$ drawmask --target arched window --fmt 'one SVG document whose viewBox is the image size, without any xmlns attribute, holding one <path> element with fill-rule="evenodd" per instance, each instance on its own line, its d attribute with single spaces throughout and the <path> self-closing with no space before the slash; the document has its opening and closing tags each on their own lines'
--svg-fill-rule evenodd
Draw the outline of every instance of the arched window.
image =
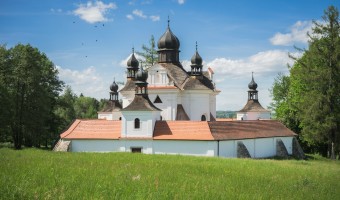
<svg viewBox="0 0 340 200">
<path fill-rule="evenodd" d="M 135 129 L 139 129 L 140 127 L 140 119 L 138 118 L 137 117 L 134 121 L 134 127 Z"/>
<path fill-rule="evenodd" d="M 206 121 L 206 116 L 204 115 L 201 116 L 201 121 Z"/>
</svg>

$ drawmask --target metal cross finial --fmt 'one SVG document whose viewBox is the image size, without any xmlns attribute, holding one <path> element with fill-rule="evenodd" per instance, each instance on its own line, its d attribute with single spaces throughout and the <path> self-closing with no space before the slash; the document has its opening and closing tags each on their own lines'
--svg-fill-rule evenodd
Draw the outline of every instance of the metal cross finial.
<svg viewBox="0 0 340 200">
<path fill-rule="evenodd" d="M 196 40 L 196 53 L 198 48 L 197 42 Z"/>
<path fill-rule="evenodd" d="M 170 19 L 168 14 L 168 26 L 169 28 Z"/>
<path fill-rule="evenodd" d="M 134 46 L 132 49 L 132 53 L 134 54 Z"/>
</svg>

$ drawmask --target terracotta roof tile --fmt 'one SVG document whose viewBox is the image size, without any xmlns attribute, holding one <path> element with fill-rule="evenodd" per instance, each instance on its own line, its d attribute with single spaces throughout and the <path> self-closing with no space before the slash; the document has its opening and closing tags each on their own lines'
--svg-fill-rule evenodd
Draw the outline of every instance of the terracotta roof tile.
<svg viewBox="0 0 340 200">
<path fill-rule="evenodd" d="M 121 125 L 122 121 L 104 120 L 75 120 L 68 130 L 61 134 L 61 139 L 139 139 L 146 140 L 144 139 L 165 140 L 227 140 L 248 139 L 257 138 L 280 137 L 294 137 L 296 134 L 287 128 L 280 122 L 273 120 L 236 121 L 217 121 L 213 122 L 201 121 L 157 121 L 154 130 L 153 138 L 120 138 L 121 134 Z"/>
<path fill-rule="evenodd" d="M 253 121 L 224 121 L 208 122 L 211 132 L 213 136 L 216 140 L 223 140 L 244 139 L 258 138 L 277 137 L 289 137 L 297 135 L 278 121 L 274 120 L 255 120 Z"/>
<path fill-rule="evenodd" d="M 61 134 L 61 138 L 70 139 L 117 139 L 120 137 L 121 133 L 121 121 L 105 120 L 76 120 L 71 126 L 68 130 Z"/>
<path fill-rule="evenodd" d="M 238 119 L 232 118 L 216 118 L 216 121 L 235 121 Z"/>
<path fill-rule="evenodd" d="M 214 140 L 213 136 L 211 134 L 207 121 L 157 121 L 155 126 L 154 133 L 154 140 Z"/>
</svg>

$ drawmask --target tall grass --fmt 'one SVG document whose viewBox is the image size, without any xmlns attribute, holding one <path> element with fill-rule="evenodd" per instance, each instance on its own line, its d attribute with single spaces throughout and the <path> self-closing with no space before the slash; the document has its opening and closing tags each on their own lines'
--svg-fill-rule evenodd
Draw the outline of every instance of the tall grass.
<svg viewBox="0 0 340 200">
<path fill-rule="evenodd" d="M 340 199 L 340 162 L 336 161 L 320 160 L 299 161 L 295 160 L 265 160 L 231 159 L 179 156 L 132 154 L 128 153 L 72 153 L 54 152 L 32 149 L 17 151 L 2 147 L 0 151 L 0 199 L 9 199 Z"/>
</svg>

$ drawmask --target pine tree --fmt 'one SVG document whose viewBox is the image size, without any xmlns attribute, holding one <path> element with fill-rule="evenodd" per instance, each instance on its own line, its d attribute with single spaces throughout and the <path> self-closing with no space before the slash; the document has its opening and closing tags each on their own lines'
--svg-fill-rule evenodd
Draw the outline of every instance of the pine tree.
<svg viewBox="0 0 340 200">
<path fill-rule="evenodd" d="M 158 58 L 158 54 L 156 49 L 155 48 L 155 40 L 153 35 L 151 35 L 151 39 L 149 41 L 149 47 L 143 44 L 142 47 L 143 52 L 137 52 L 137 53 L 145 58 L 145 67 L 147 68 L 153 65 L 157 62 Z"/>
</svg>

